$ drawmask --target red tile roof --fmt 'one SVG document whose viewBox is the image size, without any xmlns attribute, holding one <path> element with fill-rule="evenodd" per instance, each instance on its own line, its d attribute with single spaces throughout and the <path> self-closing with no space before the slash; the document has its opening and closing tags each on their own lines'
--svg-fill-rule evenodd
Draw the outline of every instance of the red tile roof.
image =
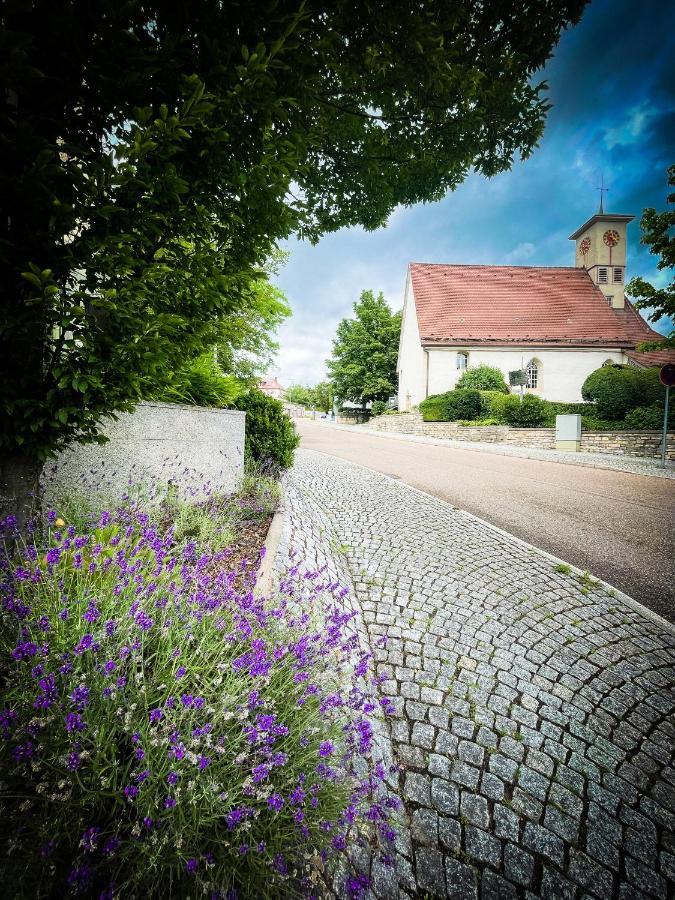
<svg viewBox="0 0 675 900">
<path fill-rule="evenodd" d="M 259 385 L 259 390 L 279 390 L 283 391 L 284 389 L 278 381 L 276 377 L 265 377 L 260 380 Z"/>
<path fill-rule="evenodd" d="M 632 349 L 638 341 L 660 338 L 628 303 L 625 310 L 612 310 L 601 291 L 593 282 L 585 269 L 572 267 L 542 267 L 458 265 L 411 263 L 410 271 L 422 345 L 430 346 L 480 344 L 558 346 L 612 346 Z"/>
</svg>

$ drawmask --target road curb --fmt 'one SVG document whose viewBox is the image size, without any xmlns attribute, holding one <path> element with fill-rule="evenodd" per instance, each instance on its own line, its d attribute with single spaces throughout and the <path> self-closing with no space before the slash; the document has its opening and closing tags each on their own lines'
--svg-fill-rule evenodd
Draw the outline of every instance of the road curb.
<svg viewBox="0 0 675 900">
<path fill-rule="evenodd" d="M 282 493 L 280 504 L 272 518 L 264 543 L 265 555 L 260 566 L 253 593 L 257 597 L 263 597 L 271 594 L 274 584 L 276 569 L 275 565 L 280 544 L 282 539 L 285 513 L 283 502 L 284 498 Z"/>
<path fill-rule="evenodd" d="M 583 576 L 584 570 L 522 539 L 476 515 L 468 512 L 435 495 L 412 486 L 401 479 L 393 477 L 369 466 L 353 462 L 323 451 L 306 448 L 302 448 L 305 452 L 321 454 L 353 466 L 365 468 L 377 474 L 391 482 L 410 491 L 435 500 L 479 524 L 502 536 L 506 537 L 527 550 L 535 552 L 555 564 L 562 564 L 568 567 L 573 574 Z M 613 598 L 621 602 L 653 623 L 675 636 L 675 625 L 612 585 L 590 573 L 594 581 L 608 592 L 612 592 Z"/>
</svg>

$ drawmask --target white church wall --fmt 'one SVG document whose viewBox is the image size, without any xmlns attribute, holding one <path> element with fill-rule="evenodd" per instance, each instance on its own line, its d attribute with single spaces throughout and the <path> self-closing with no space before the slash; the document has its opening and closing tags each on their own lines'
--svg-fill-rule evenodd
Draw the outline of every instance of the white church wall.
<svg viewBox="0 0 675 900">
<path fill-rule="evenodd" d="M 461 347 L 429 350 L 429 395 L 441 393 L 453 389 L 463 371 L 456 368 L 457 352 L 468 353 L 468 364 L 470 368 L 485 365 L 497 367 L 502 371 L 508 384 L 508 372 L 526 366 L 533 357 L 540 365 L 540 387 L 530 392 L 549 400 L 563 402 L 582 402 L 581 386 L 588 375 L 600 367 L 608 360 L 618 363 L 627 361 L 621 350 L 556 350 L 537 348 L 524 349 L 516 348 L 510 349 Z"/>
<path fill-rule="evenodd" d="M 426 364 L 425 353 L 421 346 L 415 304 L 409 275 L 407 276 L 397 369 L 398 373 L 398 408 L 403 411 L 409 410 L 412 406 L 416 406 L 425 398 L 426 380 Z"/>
</svg>

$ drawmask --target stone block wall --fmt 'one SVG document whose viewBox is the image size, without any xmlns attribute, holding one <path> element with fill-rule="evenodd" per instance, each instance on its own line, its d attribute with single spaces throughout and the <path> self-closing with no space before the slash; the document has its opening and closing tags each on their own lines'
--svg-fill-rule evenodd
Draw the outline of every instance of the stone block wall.
<svg viewBox="0 0 675 900">
<path fill-rule="evenodd" d="M 421 413 L 405 413 L 398 415 L 379 416 L 370 420 L 369 427 L 377 431 L 393 433 L 403 433 L 474 442 L 495 443 L 499 442 L 518 446 L 545 449 L 555 449 L 555 428 L 512 428 L 506 425 L 492 426 L 463 426 L 455 423 L 433 422 L 423 422 Z M 598 432 L 582 431 L 581 444 L 582 451 L 630 456 L 659 458 L 660 454 L 661 431 L 632 431 Z M 667 454 L 669 459 L 675 459 L 675 433 L 668 434 Z"/>
<path fill-rule="evenodd" d="M 243 473 L 245 413 L 237 410 L 221 410 L 154 402 L 138 403 L 134 412 L 120 415 L 117 421 L 105 426 L 104 433 L 109 438 L 108 443 L 76 445 L 62 452 L 54 462 L 47 463 L 43 473 L 46 502 L 50 503 L 67 494 L 75 493 L 98 494 L 102 499 L 118 500 L 128 491 L 130 482 L 139 485 L 165 484 L 172 480 L 183 497 L 203 495 L 205 488 L 227 493 L 237 489 Z"/>
</svg>

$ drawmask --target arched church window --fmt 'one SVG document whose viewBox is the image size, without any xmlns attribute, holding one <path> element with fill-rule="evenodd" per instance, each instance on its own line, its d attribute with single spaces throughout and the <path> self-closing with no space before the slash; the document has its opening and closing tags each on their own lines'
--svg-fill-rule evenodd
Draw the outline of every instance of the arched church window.
<svg viewBox="0 0 675 900">
<path fill-rule="evenodd" d="M 526 374 L 527 380 L 526 387 L 530 389 L 537 389 L 539 386 L 539 375 L 540 377 L 539 366 L 535 360 L 531 360 L 526 367 Z"/>
<path fill-rule="evenodd" d="M 462 371 L 466 370 L 468 366 L 468 353 L 458 352 L 456 356 L 456 368 Z"/>
</svg>

